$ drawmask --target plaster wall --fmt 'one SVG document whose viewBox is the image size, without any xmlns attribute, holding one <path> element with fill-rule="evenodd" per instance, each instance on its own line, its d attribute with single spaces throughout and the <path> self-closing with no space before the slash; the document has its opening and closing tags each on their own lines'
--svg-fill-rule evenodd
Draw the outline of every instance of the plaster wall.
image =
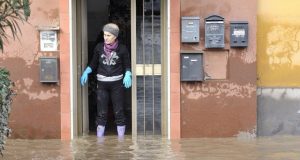
<svg viewBox="0 0 300 160">
<path fill-rule="evenodd" d="M 259 105 L 258 106 L 258 136 L 264 136 L 285 135 L 300 135 L 300 109 L 299 105 L 300 101 L 300 89 L 296 88 L 259 88 L 257 91 Z"/>
<path fill-rule="evenodd" d="M 13 99 L 12 108 L 9 120 L 9 125 L 12 130 L 12 138 L 60 138 L 60 87 L 61 83 L 50 84 L 40 83 L 39 78 L 39 58 L 43 56 L 54 57 L 59 57 L 59 51 L 51 52 L 44 52 L 40 51 L 39 32 L 38 28 L 50 26 L 59 27 L 59 0 L 31 0 L 31 15 L 29 18 L 28 23 L 20 24 L 20 26 L 22 33 L 17 40 L 10 39 L 9 42 L 5 42 L 4 52 L 0 54 L 0 66 L 7 68 L 10 72 L 11 78 L 15 85 L 14 89 L 17 95 Z"/>
<path fill-rule="evenodd" d="M 268 1 L 260 0 L 258 3 L 258 9 L 257 13 L 258 25 L 257 39 L 258 45 L 257 67 L 258 83 L 258 90 L 257 94 L 258 98 L 258 135 L 261 136 L 286 135 L 300 135 L 300 110 L 299 103 L 300 91 L 299 93 L 300 79 L 299 73 L 300 67 L 300 50 L 299 45 L 300 37 L 299 33 L 300 27 L 300 22 L 299 20 L 300 12 L 299 8 L 300 2 L 296 0 L 287 0 L 285 1 L 275 0 L 270 3 Z"/>
<path fill-rule="evenodd" d="M 180 16 L 200 16 L 200 42 L 196 44 L 189 44 L 181 43 L 180 50 L 203 51 L 204 55 L 204 71 L 209 78 L 203 82 L 180 82 L 180 104 L 181 126 L 181 137 L 185 138 L 200 137 L 228 137 L 245 135 L 256 136 L 256 130 L 256 76 L 256 17 L 257 5 L 256 1 L 238 0 L 230 0 L 226 1 L 218 0 L 213 1 L 207 0 L 181 0 L 181 9 Z M 209 49 L 205 48 L 204 34 L 204 19 L 211 15 L 218 15 L 224 18 L 225 26 L 225 47 L 221 49 Z M 249 25 L 249 40 L 248 47 L 244 48 L 234 48 L 230 47 L 230 21 L 248 21 Z M 178 54 L 173 56 L 180 56 L 180 52 Z"/>
</svg>

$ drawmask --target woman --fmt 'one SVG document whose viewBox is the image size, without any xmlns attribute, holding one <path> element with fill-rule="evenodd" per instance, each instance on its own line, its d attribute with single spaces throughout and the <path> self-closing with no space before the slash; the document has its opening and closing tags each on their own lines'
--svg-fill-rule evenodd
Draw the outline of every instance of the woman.
<svg viewBox="0 0 300 160">
<path fill-rule="evenodd" d="M 104 38 L 104 43 L 98 43 L 94 50 L 93 58 L 83 73 L 81 77 L 81 83 L 82 87 L 88 80 L 88 75 L 93 71 L 97 71 L 97 115 L 96 119 L 97 129 L 97 137 L 103 137 L 107 120 L 108 106 L 109 97 L 111 97 L 113 106 L 114 115 L 116 120 L 118 136 L 123 138 L 125 131 L 125 117 L 123 108 L 124 102 L 124 88 L 131 88 L 131 79 L 130 62 L 129 53 L 125 45 L 120 44 L 117 38 L 119 33 L 119 27 L 113 23 L 109 23 L 103 26 Z"/>
</svg>

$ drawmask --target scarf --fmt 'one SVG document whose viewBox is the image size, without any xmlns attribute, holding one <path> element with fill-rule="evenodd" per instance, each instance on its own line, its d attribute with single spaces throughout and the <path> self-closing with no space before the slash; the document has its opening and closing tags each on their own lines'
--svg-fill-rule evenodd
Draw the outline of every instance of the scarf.
<svg viewBox="0 0 300 160">
<path fill-rule="evenodd" d="M 116 50 L 116 49 L 118 46 L 118 41 L 117 39 L 114 43 L 108 44 L 104 43 L 104 51 L 106 55 L 107 58 L 110 58 L 111 54 L 112 51 Z"/>
</svg>

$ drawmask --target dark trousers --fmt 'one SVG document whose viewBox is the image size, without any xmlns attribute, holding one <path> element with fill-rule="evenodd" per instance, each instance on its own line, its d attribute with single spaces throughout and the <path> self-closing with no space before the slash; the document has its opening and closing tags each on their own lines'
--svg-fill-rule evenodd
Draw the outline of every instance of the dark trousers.
<svg viewBox="0 0 300 160">
<path fill-rule="evenodd" d="M 112 102 L 113 110 L 115 118 L 115 122 L 118 126 L 122 126 L 125 125 L 124 104 L 124 87 L 121 79 L 120 81 L 110 82 L 102 82 L 98 81 L 97 86 L 97 109 L 96 124 L 99 125 L 105 126 L 107 121 L 108 107 L 109 101 L 111 97 Z"/>
</svg>

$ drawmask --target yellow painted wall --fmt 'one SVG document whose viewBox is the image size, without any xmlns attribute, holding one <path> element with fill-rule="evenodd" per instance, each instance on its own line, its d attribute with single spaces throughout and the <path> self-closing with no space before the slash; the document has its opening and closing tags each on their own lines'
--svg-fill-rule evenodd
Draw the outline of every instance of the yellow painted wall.
<svg viewBox="0 0 300 160">
<path fill-rule="evenodd" d="M 300 0 L 258 0 L 258 5 L 257 20 L 258 24 L 257 33 L 257 57 L 258 87 L 293 87 L 300 86 Z"/>
</svg>

